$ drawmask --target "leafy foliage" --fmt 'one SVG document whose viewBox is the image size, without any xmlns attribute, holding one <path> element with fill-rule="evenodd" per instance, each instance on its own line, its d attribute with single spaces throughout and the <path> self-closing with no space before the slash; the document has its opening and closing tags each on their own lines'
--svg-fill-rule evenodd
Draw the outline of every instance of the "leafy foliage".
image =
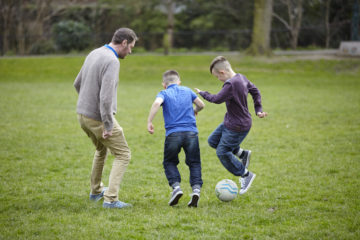
<svg viewBox="0 0 360 240">
<path fill-rule="evenodd" d="M 89 46 L 92 40 L 91 29 L 83 23 L 70 20 L 65 20 L 67 21 L 62 21 L 57 24 L 53 27 L 54 40 L 58 48 L 63 51 L 68 52 L 74 49 L 77 50 L 82 50 Z"/>
</svg>

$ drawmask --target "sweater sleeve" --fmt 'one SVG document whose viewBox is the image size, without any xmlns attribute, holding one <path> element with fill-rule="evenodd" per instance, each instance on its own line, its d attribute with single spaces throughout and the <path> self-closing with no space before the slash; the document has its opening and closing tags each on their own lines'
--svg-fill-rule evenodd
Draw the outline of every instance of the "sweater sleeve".
<svg viewBox="0 0 360 240">
<path fill-rule="evenodd" d="M 232 98 L 232 85 L 229 83 L 225 83 L 223 86 L 223 87 L 218 93 L 213 95 L 206 91 L 203 91 L 199 93 L 204 99 L 210 102 L 218 104 L 222 103 Z"/>
<path fill-rule="evenodd" d="M 262 112 L 261 97 L 260 91 L 259 90 L 254 84 L 249 81 L 248 82 L 248 88 L 249 92 L 251 95 L 254 103 L 255 113 L 256 115 L 258 112 Z"/>
<path fill-rule="evenodd" d="M 101 80 L 100 99 L 100 112 L 102 121 L 104 125 L 106 131 L 111 131 L 113 127 L 113 114 L 112 109 L 113 99 L 117 99 L 113 96 L 116 94 L 116 89 L 117 81 L 119 74 L 119 62 L 117 61 L 112 61 L 104 68 L 104 73 Z"/>
<path fill-rule="evenodd" d="M 76 78 L 74 82 L 74 86 L 78 94 L 79 94 L 81 85 L 82 69 L 82 67 Z"/>
</svg>

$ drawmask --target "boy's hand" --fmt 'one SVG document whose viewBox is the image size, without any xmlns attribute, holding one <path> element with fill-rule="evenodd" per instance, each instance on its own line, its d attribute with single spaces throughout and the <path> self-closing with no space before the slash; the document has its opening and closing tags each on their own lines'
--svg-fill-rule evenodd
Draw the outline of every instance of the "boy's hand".
<svg viewBox="0 0 360 240">
<path fill-rule="evenodd" d="M 266 112 L 258 112 L 257 115 L 259 118 L 263 118 L 267 116 L 269 114 Z"/>
<path fill-rule="evenodd" d="M 153 122 L 148 122 L 147 127 L 148 132 L 151 134 L 155 133 L 154 132 L 154 127 L 152 123 Z"/>
<path fill-rule="evenodd" d="M 197 93 L 199 94 L 201 91 L 200 89 L 196 88 L 194 88 Z"/>
</svg>

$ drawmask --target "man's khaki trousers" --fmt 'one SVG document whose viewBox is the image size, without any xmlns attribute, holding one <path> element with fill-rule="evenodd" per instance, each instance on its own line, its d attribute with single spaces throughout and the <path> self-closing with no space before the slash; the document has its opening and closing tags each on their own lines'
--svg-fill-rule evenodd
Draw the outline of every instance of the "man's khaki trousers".
<svg viewBox="0 0 360 240">
<path fill-rule="evenodd" d="M 118 123 L 114 117 L 113 120 L 113 125 L 112 136 L 111 136 L 104 140 L 102 136 L 104 128 L 103 123 L 86 117 L 82 115 L 78 114 L 78 120 L 82 128 L 92 141 L 96 148 L 96 151 L 94 156 L 91 177 L 91 194 L 98 194 L 102 192 L 103 188 L 101 180 L 108 149 L 115 156 L 109 178 L 109 188 L 104 194 L 104 201 L 109 202 L 118 201 L 118 193 L 121 181 L 131 158 L 131 153 L 126 141 L 122 128 Z"/>
</svg>

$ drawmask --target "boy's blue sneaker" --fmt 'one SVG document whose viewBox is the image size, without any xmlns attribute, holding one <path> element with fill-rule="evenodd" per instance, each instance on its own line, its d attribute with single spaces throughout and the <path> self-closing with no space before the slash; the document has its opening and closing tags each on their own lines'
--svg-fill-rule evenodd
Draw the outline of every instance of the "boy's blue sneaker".
<svg viewBox="0 0 360 240">
<path fill-rule="evenodd" d="M 173 190 L 171 198 L 168 204 L 171 206 L 172 206 L 176 205 L 181 197 L 182 197 L 183 193 L 180 187 L 177 187 Z"/>
<path fill-rule="evenodd" d="M 248 169 L 248 167 L 250 163 L 251 150 L 243 150 L 243 151 L 239 158 L 240 158 L 245 168 Z"/>
<path fill-rule="evenodd" d="M 104 194 L 104 193 L 108 188 L 109 187 L 104 187 L 102 192 L 99 194 L 91 194 L 91 192 L 89 197 L 90 201 L 98 202 L 99 200 L 103 198 Z"/>
<path fill-rule="evenodd" d="M 103 208 L 116 208 L 118 209 L 131 207 L 133 206 L 130 204 L 119 201 L 115 201 L 113 202 L 104 202 L 103 204 Z"/>
</svg>

